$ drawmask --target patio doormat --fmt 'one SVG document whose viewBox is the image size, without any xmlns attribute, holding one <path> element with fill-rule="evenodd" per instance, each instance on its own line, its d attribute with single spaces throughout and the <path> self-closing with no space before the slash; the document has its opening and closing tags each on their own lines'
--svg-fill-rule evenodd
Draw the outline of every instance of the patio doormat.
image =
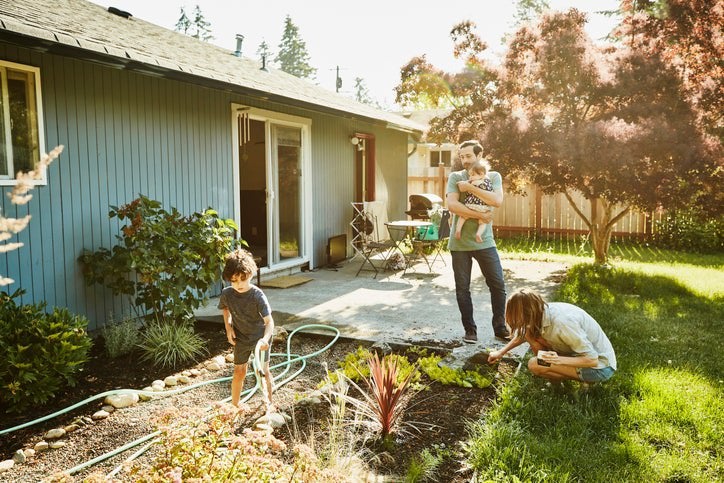
<svg viewBox="0 0 724 483">
<path fill-rule="evenodd" d="M 283 276 L 275 278 L 268 280 L 262 280 L 261 287 L 283 288 L 287 288 L 305 283 L 314 279 L 309 277 L 298 275 L 291 275 L 289 276 Z"/>
</svg>

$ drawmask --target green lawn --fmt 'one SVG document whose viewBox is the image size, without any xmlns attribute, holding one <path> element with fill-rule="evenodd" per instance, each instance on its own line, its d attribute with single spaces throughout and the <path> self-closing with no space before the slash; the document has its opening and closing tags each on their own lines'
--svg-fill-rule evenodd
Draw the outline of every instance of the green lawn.
<svg viewBox="0 0 724 483">
<path fill-rule="evenodd" d="M 724 334 L 724 255 L 691 255 L 633 246 L 615 246 L 611 252 L 616 254 L 613 269 L 600 269 L 586 263 L 591 259 L 579 257 L 561 242 L 527 249 L 524 242 L 499 243 L 502 257 L 561 260 L 576 262 L 555 298 L 582 306 L 599 321 L 617 351 L 618 371 L 612 380 L 582 392 L 575 382 L 558 389 L 531 377 L 524 365 L 517 377 L 502 390 L 498 402 L 485 419 L 471 425 L 468 459 L 481 481 L 634 481 L 701 482 L 724 481 L 724 397 L 724 365 L 719 347 Z"/>
</svg>

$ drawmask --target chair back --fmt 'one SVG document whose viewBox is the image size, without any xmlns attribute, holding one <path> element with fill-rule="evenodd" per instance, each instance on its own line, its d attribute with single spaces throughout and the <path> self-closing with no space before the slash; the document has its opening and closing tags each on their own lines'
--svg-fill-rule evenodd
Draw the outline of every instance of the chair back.
<svg viewBox="0 0 724 483">
<path fill-rule="evenodd" d="M 445 209 L 443 212 L 438 229 L 438 235 L 439 239 L 449 238 L 451 231 L 451 215 L 449 210 Z"/>
</svg>

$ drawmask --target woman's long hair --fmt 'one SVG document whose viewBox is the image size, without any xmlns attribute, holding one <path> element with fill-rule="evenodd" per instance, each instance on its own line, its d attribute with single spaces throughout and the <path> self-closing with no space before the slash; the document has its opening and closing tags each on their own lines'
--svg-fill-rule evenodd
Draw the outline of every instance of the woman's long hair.
<svg viewBox="0 0 724 483">
<path fill-rule="evenodd" d="M 541 324 L 546 304 L 542 297 L 536 292 L 528 289 L 522 289 L 513 293 L 508 300 L 506 306 L 506 321 L 516 337 L 525 337 L 527 334 L 533 338 L 538 338 L 541 334 Z"/>
</svg>

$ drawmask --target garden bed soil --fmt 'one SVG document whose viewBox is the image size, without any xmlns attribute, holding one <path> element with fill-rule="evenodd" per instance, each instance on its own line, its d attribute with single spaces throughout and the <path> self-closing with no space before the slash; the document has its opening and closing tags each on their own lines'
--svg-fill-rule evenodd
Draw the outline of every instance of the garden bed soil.
<svg viewBox="0 0 724 483">
<path fill-rule="evenodd" d="M 514 366 L 500 363 L 494 385 L 485 389 L 448 386 L 422 379 L 429 389 L 416 393 L 409 403 L 404 419 L 417 422 L 420 433 L 414 432 L 397 441 L 392 451 L 385 454 L 378 448 L 368 448 L 384 456 L 371 463 L 372 470 L 384 475 L 404 475 L 412 459 L 424 449 L 445 449 L 447 455 L 438 469 L 438 475 L 445 475 L 446 481 L 466 481 L 469 477 L 461 463 L 460 442 L 467 439 L 466 425 L 469 421 L 479 419 L 495 396 L 496 387 L 513 374 Z M 159 398 L 114 412 L 110 417 L 68 435 L 63 448 L 36 454 L 25 463 L 16 465 L 9 471 L 0 475 L 0 481 L 38 481 L 54 473 L 68 469 L 112 450 L 123 444 L 154 431 L 148 420 L 165 407 L 205 406 L 229 396 L 229 382 L 207 385 L 175 396 Z M 102 344 L 96 341 L 77 385 L 68 389 L 51 401 L 18 415 L 9 414 L 3 410 L 1 428 L 8 428 L 55 412 L 104 391 L 123 388 L 142 389 L 157 380 L 193 367 L 202 367 L 204 363 L 194 363 L 172 369 L 158 369 L 140 359 L 137 354 L 111 359 L 104 354 Z M 276 431 L 277 437 L 290 443 L 294 437 L 307 438 L 315 433 L 319 438 L 329 416 L 329 405 L 295 406 L 300 393 L 313 391 L 326 374 L 325 365 L 333 370 L 348 353 L 355 351 L 361 344 L 353 340 L 339 339 L 328 351 L 308 360 L 306 369 L 297 378 L 275 391 L 274 402 L 279 409 L 293 416 L 294 424 Z M 49 429 L 66 425 L 78 416 L 89 416 L 100 408 L 103 400 L 97 400 L 54 419 L 3 436 L 0 440 L 0 460 L 10 459 L 16 450 L 33 447 Z M 197 333 L 205 339 L 209 358 L 231 352 L 222 326 L 212 323 L 197 323 Z M 292 342 L 292 353 L 309 354 L 327 345 L 330 339 L 298 333 Z M 109 472 L 126 458 L 127 454 L 112 458 L 78 474 L 79 478 L 93 471 Z M 196 379 L 212 379 L 231 375 L 231 364 L 218 373 L 207 373 Z M 281 352 L 284 348 L 275 346 L 272 350 Z M 260 398 L 256 394 L 250 403 Z"/>
</svg>

